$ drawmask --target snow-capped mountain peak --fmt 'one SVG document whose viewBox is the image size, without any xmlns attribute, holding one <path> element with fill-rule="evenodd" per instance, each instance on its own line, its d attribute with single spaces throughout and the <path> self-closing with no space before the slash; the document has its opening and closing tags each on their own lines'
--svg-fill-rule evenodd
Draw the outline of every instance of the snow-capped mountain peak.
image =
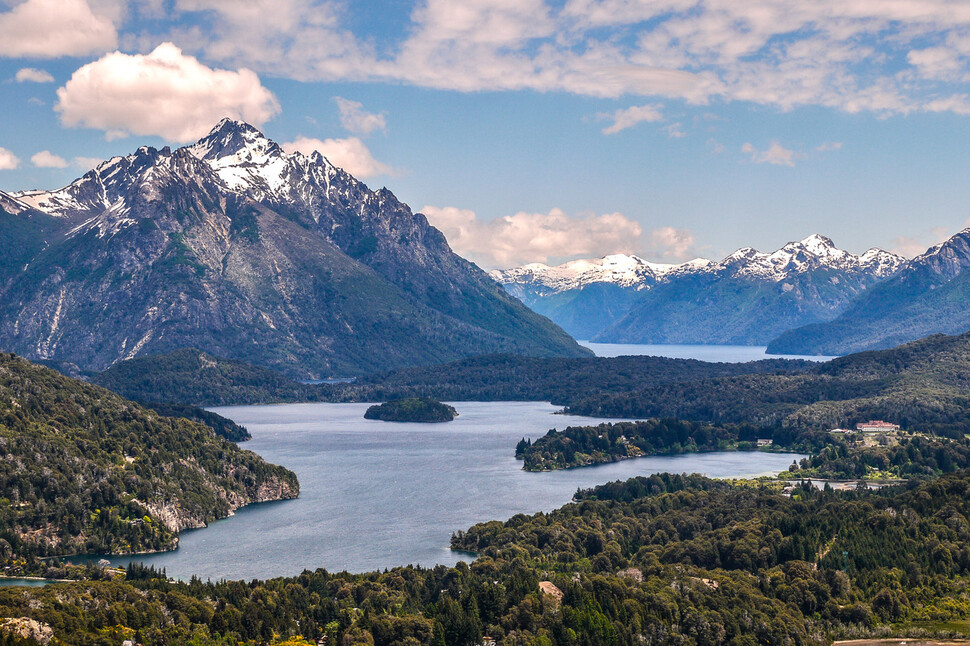
<svg viewBox="0 0 970 646">
<path fill-rule="evenodd" d="M 739 249 L 718 262 L 700 258 L 679 264 L 652 263 L 633 255 L 615 254 L 596 259 L 575 260 L 553 267 L 537 263 L 511 269 L 491 272 L 494 279 L 503 284 L 532 282 L 540 284 L 555 291 L 577 289 L 593 283 L 612 283 L 622 287 L 648 288 L 653 284 L 686 274 L 707 273 L 771 282 L 781 282 L 795 275 L 824 268 L 840 271 L 868 273 L 880 279 L 895 272 L 906 262 L 902 257 L 880 249 L 871 249 L 858 256 L 838 248 L 830 238 L 814 233 L 803 240 L 788 243 L 776 251 L 768 253 L 749 247 Z"/>
<path fill-rule="evenodd" d="M 224 118 L 204 137 L 194 144 L 187 147 L 190 153 L 197 158 L 208 162 L 215 168 L 245 164 L 263 165 L 275 158 L 283 157 L 285 154 L 280 146 L 266 137 L 256 128 L 245 122 Z"/>
</svg>

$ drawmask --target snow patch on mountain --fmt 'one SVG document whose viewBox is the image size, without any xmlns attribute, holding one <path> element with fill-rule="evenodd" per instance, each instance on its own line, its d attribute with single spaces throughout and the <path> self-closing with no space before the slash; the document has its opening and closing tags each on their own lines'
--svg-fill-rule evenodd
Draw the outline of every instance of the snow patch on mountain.
<svg viewBox="0 0 970 646">
<path fill-rule="evenodd" d="M 516 268 L 490 272 L 493 279 L 504 285 L 529 283 L 541 285 L 555 292 L 579 289 L 594 283 L 611 283 L 626 288 L 646 289 L 654 284 L 688 274 L 708 273 L 780 283 L 798 274 L 821 269 L 829 269 L 840 272 L 865 273 L 878 278 L 884 278 L 898 271 L 907 261 L 900 256 L 875 247 L 858 256 L 836 247 L 830 238 L 814 234 L 800 241 L 791 242 L 774 252 L 766 253 L 747 247 L 737 250 L 719 262 L 699 258 L 680 264 L 651 263 L 636 256 L 619 254 L 597 259 L 576 260 L 554 267 L 536 263 Z"/>
</svg>

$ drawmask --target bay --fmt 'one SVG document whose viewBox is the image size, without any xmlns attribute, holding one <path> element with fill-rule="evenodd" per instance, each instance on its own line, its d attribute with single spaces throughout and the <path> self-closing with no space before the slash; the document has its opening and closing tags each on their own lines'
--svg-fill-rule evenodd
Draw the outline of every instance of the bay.
<svg viewBox="0 0 970 646">
<path fill-rule="evenodd" d="M 635 355 L 642 355 L 684 359 L 693 359 L 709 362 L 740 363 L 768 359 L 799 359 L 820 362 L 828 361 L 838 357 L 818 355 L 770 355 L 766 353 L 767 346 L 723 345 L 638 344 L 595 343 L 587 341 L 578 341 L 579 344 L 591 350 L 599 357 L 611 357 Z"/>
<path fill-rule="evenodd" d="M 754 452 L 711 453 L 642 458 L 605 465 L 545 473 L 526 473 L 514 456 L 514 446 L 521 437 L 535 439 L 554 427 L 601 422 L 593 418 L 556 415 L 557 406 L 536 402 L 456 402 L 459 418 L 444 424 L 389 423 L 362 419 L 368 404 L 298 404 L 215 408 L 211 409 L 247 427 L 254 438 L 242 446 L 295 471 L 301 483 L 301 496 L 295 500 L 252 505 L 204 529 L 183 532 L 179 550 L 160 554 L 107 558 L 115 566 L 137 560 L 166 570 L 168 575 L 185 580 L 195 574 L 204 580 L 265 578 L 296 575 L 306 568 L 362 572 L 408 564 L 449 565 L 472 557 L 449 550 L 450 534 L 482 521 L 507 519 L 516 514 L 552 510 L 569 502 L 577 489 L 654 472 L 700 473 L 715 477 L 736 477 L 778 473 L 801 455 Z"/>
</svg>

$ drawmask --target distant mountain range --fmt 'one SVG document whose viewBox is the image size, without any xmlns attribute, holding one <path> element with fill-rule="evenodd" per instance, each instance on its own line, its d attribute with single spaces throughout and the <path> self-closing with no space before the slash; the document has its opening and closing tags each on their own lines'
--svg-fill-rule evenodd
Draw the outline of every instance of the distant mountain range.
<svg viewBox="0 0 970 646">
<path fill-rule="evenodd" d="M 436 363 L 489 352 L 507 352 L 538 356 L 583 356 L 587 353 L 563 331 L 506 294 L 484 272 L 452 252 L 442 234 L 385 188 L 375 192 L 319 155 L 288 154 L 248 124 L 225 119 L 196 144 L 174 150 L 143 147 L 131 155 L 110 159 L 61 190 L 0 193 L 0 348 L 34 359 L 74 362 L 84 370 L 99 370 L 123 359 L 189 347 L 307 377 L 360 373 L 411 365 Z"/>
<path fill-rule="evenodd" d="M 958 334 L 970 331 L 970 272 L 965 271 L 970 265 L 970 229 L 965 229 L 944 242 L 931 248 L 927 252 L 904 265 L 895 275 L 863 292 L 835 320 L 790 330 L 769 344 L 768 351 L 773 353 L 844 354 L 865 350 L 889 348 L 934 333 Z"/>
<path fill-rule="evenodd" d="M 616 255 L 594 260 L 578 260 L 556 267 L 534 264 L 490 274 L 508 291 L 538 312 L 549 317 L 577 338 L 616 343 L 740 344 L 765 345 L 791 328 L 833 319 L 868 288 L 899 272 L 908 262 L 901 256 L 875 248 L 857 256 L 837 248 L 829 238 L 814 234 L 768 254 L 744 247 L 719 262 L 700 259 L 677 265 L 651 263 L 634 256 Z"/>
</svg>

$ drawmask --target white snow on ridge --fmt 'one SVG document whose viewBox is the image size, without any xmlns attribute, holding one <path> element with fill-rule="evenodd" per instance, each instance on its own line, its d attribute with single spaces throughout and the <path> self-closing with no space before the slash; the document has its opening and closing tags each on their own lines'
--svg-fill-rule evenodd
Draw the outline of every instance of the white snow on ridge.
<svg viewBox="0 0 970 646">
<path fill-rule="evenodd" d="M 537 263 L 511 269 L 490 272 L 493 278 L 503 284 L 538 284 L 558 292 L 581 288 L 593 283 L 612 283 L 622 287 L 646 288 L 675 276 L 691 273 L 723 273 L 730 276 L 751 278 L 773 282 L 780 282 L 799 273 L 825 268 L 842 271 L 868 273 L 881 278 L 894 273 L 908 261 L 900 256 L 880 249 L 871 249 L 858 256 L 836 247 L 830 239 L 816 233 L 798 242 L 790 242 L 773 253 L 764 253 L 748 247 L 737 250 L 719 262 L 699 258 L 680 264 L 651 263 L 636 256 L 617 254 L 598 259 L 577 260 L 553 267 Z"/>
</svg>

